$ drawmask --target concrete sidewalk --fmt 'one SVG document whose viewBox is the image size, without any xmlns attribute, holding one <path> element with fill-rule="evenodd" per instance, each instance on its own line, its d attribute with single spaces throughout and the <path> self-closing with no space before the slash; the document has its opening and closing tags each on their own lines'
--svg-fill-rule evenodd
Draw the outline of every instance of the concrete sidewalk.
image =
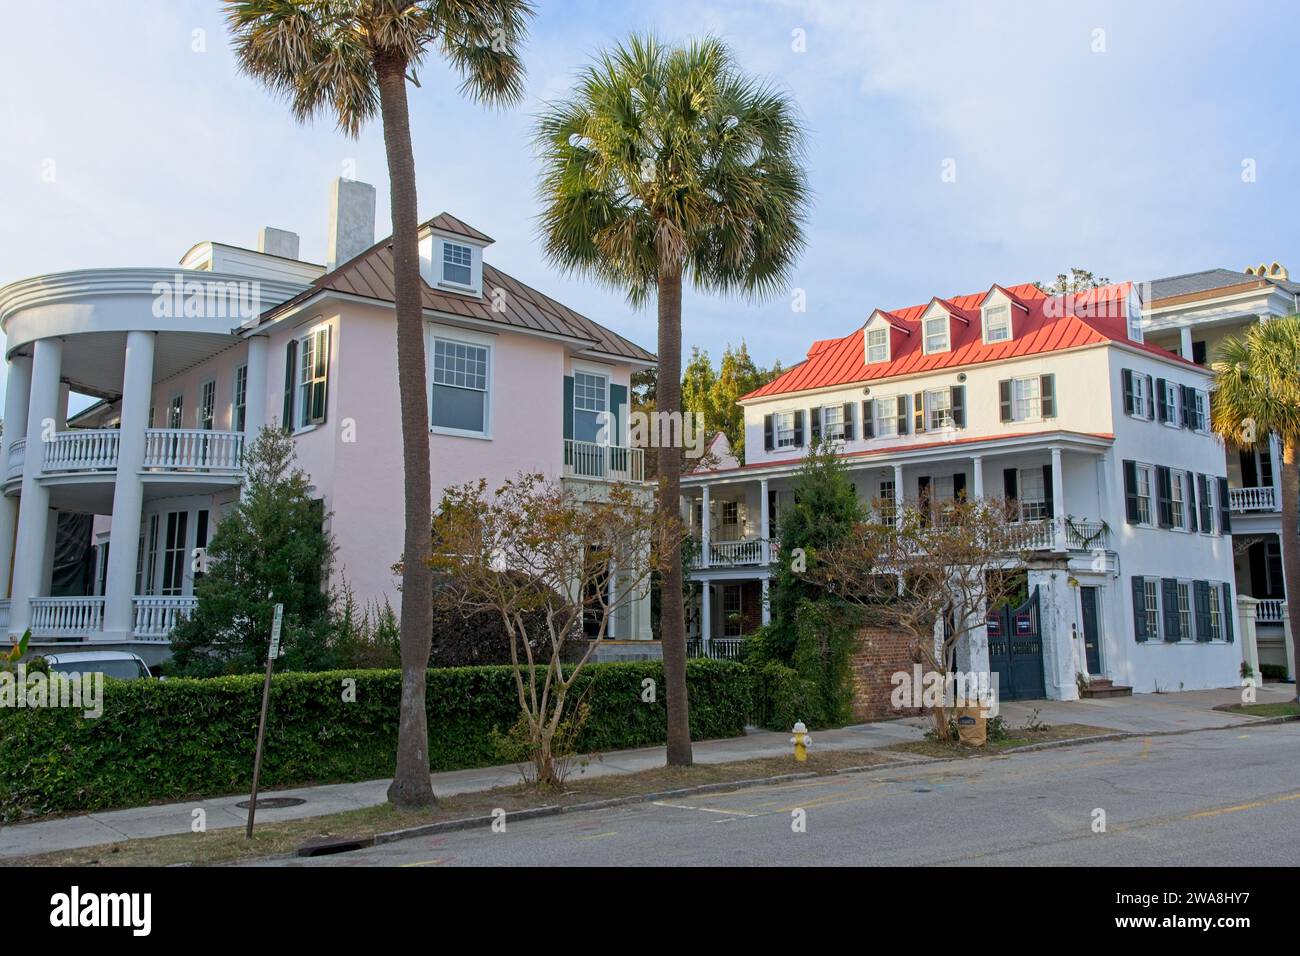
<svg viewBox="0 0 1300 956">
<path fill-rule="evenodd" d="M 101 812 L 0 828 L 0 861 L 9 858 L 136 839 L 190 832 L 195 809 L 205 810 L 207 829 L 238 827 L 246 823 L 246 811 L 235 806 L 248 794 Z M 1034 716 L 1044 724 L 1081 723 L 1135 734 L 1231 727 L 1252 723 L 1256 718 L 1213 711 L 1214 705 L 1240 702 L 1240 690 L 1228 689 L 1067 702 L 1047 701 L 1003 703 L 1001 711 L 1009 726 L 1022 726 Z M 314 817 L 385 803 L 388 779 L 263 792 L 262 797 L 293 797 L 306 801 L 298 806 L 281 809 L 258 808 L 259 823 Z M 929 721 L 918 717 L 814 732 L 814 747 L 819 750 L 863 750 L 922 738 Z M 745 737 L 696 742 L 693 747 L 696 763 L 718 763 L 791 754 L 788 734 L 753 729 Z M 651 770 L 665 764 L 665 747 L 652 747 L 592 756 L 585 765 L 574 766 L 570 780 Z M 517 783 L 520 775 L 513 765 L 436 773 L 431 776 L 436 794 L 445 795 L 482 791 Z M 1260 703 L 1285 702 L 1295 696 L 1294 684 L 1272 684 L 1259 689 Z"/>
</svg>

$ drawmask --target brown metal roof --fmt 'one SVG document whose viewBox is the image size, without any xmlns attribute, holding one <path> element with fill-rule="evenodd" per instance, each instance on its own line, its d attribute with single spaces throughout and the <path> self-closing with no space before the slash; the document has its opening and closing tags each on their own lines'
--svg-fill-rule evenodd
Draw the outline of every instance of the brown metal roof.
<svg viewBox="0 0 1300 956">
<path fill-rule="evenodd" d="M 495 242 L 492 238 L 465 223 L 449 213 L 445 211 L 427 222 L 420 228 L 430 228 L 463 236 L 486 243 Z"/>
<path fill-rule="evenodd" d="M 422 282 L 422 305 L 424 309 L 516 328 L 586 340 L 596 352 L 650 362 L 656 361 L 656 355 L 490 265 L 485 262 L 483 266 L 483 295 L 477 296 L 433 288 Z M 260 320 L 264 322 L 323 291 L 333 291 L 386 302 L 395 301 L 393 264 L 390 239 L 386 239 L 314 281 L 308 289 L 264 313 Z M 504 311 L 493 311 L 492 296 L 495 289 L 504 289 Z"/>
</svg>

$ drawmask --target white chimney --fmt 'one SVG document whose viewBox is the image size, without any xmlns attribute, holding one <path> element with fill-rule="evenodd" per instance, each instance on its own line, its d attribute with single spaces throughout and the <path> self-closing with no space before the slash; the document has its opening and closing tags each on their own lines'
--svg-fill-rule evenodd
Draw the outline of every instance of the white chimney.
<svg viewBox="0 0 1300 956">
<path fill-rule="evenodd" d="M 263 253 L 296 260 L 299 255 L 299 237 L 296 233 L 276 228 L 265 226 L 260 229 L 258 234 L 257 251 Z"/>
<path fill-rule="evenodd" d="M 327 241 L 326 267 L 330 271 L 374 245 L 375 230 L 376 190 L 372 185 L 339 177 L 334 180 L 331 186 L 331 200 Z"/>
</svg>

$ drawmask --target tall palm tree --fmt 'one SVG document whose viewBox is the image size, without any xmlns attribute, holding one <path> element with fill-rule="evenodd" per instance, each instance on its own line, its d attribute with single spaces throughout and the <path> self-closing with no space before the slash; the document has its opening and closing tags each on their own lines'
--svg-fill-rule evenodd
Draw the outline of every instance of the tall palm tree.
<svg viewBox="0 0 1300 956">
<path fill-rule="evenodd" d="M 434 47 L 464 78 L 460 91 L 481 102 L 498 106 L 518 101 L 523 95 L 523 65 L 516 52 L 533 11 L 527 0 L 226 0 L 226 16 L 241 69 L 287 99 L 295 118 L 303 123 L 322 113 L 333 117 L 341 131 L 354 138 L 377 111 L 381 115 L 390 185 L 397 352 L 405 494 L 405 526 L 402 581 L 401 652 L 403 673 L 396 772 L 388 793 L 390 802 L 403 807 L 427 806 L 434 802 L 428 763 L 425 675 L 432 640 L 431 493 L 428 405 L 419 266 L 417 200 L 406 85 L 413 82 L 430 48 Z"/>
<path fill-rule="evenodd" d="M 1300 315 L 1256 323 L 1243 337 L 1226 339 L 1219 347 L 1212 365 L 1214 384 L 1211 394 L 1211 414 L 1213 429 L 1236 447 L 1249 448 L 1258 443 L 1267 443 L 1271 434 L 1276 434 L 1282 449 L 1281 488 L 1281 549 L 1287 610 L 1296 659 L 1300 661 L 1300 526 L 1297 521 L 1300 506 L 1300 469 L 1297 462 L 1300 449 Z"/>
<path fill-rule="evenodd" d="M 665 46 L 653 37 L 633 36 L 583 70 L 568 100 L 549 104 L 537 124 L 536 140 L 544 167 L 540 185 L 542 236 L 552 263 L 625 292 L 634 306 L 657 296 L 659 364 L 655 405 L 660 414 L 680 413 L 682 281 L 706 291 L 738 292 L 755 299 L 786 289 L 793 265 L 804 245 L 802 228 L 809 191 L 803 167 L 803 129 L 788 96 L 742 73 L 725 44 L 710 37 L 679 47 Z M 668 710 L 668 763 L 676 766 L 692 762 L 685 678 L 685 636 L 680 565 L 669 561 L 663 573 L 661 630 Z M 661 443 L 658 454 L 658 510 L 671 528 L 679 522 L 681 450 Z"/>
</svg>

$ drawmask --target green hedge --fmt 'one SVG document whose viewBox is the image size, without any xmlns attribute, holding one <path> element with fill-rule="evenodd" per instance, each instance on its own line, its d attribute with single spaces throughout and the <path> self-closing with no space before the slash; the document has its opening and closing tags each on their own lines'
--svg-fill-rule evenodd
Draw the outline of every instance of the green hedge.
<svg viewBox="0 0 1300 956">
<path fill-rule="evenodd" d="M 249 787 L 263 679 L 259 674 L 196 680 L 105 682 L 104 715 L 93 720 L 72 709 L 0 710 L 0 820 L 9 821 L 61 812 L 78 812 L 239 792 Z M 401 673 L 393 669 L 276 674 L 273 684 L 261 784 L 266 788 L 378 779 L 393 775 Z M 487 666 L 428 670 L 430 769 L 440 771 L 501 763 L 491 730 L 507 731 L 520 715 L 511 667 Z M 570 693 L 590 705 L 590 715 L 577 744 L 582 753 L 661 744 L 666 738 L 665 694 L 661 662 L 589 664 Z M 731 661 L 691 660 L 687 666 L 692 738 L 705 739 L 742 735 L 750 712 L 751 678 L 746 666 Z M 657 681 L 656 701 L 642 702 L 643 679 Z M 355 680 L 355 702 L 343 702 L 345 679 Z"/>
</svg>

